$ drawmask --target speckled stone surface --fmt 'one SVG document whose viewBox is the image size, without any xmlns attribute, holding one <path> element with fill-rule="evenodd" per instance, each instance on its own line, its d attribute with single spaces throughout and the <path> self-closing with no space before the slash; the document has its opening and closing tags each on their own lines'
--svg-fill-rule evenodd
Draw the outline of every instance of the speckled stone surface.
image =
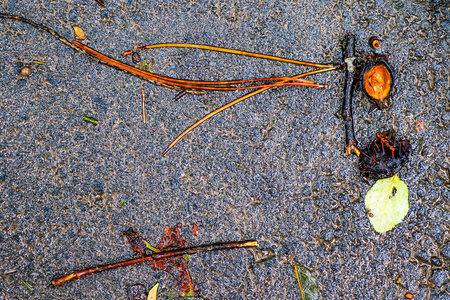
<svg viewBox="0 0 450 300">
<path fill-rule="evenodd" d="M 357 158 L 344 156 L 344 127 L 338 113 L 342 106 L 344 77 L 342 71 L 315 76 L 316 81 L 330 84 L 329 90 L 300 87 L 286 87 L 269 90 L 223 112 L 189 134 L 165 158 L 160 155 L 173 138 L 204 115 L 246 92 L 212 92 L 205 95 L 188 95 L 174 102 L 176 92 L 98 63 L 55 40 L 51 35 L 16 21 L 0 20 L 0 275 L 16 269 L 15 273 L 0 276 L 0 299 L 126 299 L 128 287 L 140 283 L 148 288 L 160 281 L 160 291 L 178 291 L 173 278 L 144 264 L 92 275 L 52 289 L 50 279 L 81 269 L 134 257 L 120 233 L 133 225 L 151 244 L 157 244 L 166 226 L 182 222 L 184 236 L 192 245 L 235 240 L 257 239 L 262 247 L 272 247 L 278 256 L 256 266 L 249 252 L 238 250 L 195 255 L 190 262 L 192 278 L 206 299 L 299 299 L 299 294 L 292 264 L 303 264 L 316 277 L 322 299 L 402 299 L 407 291 L 417 299 L 450 299 L 450 202 L 450 106 L 449 93 L 450 13 L 447 1 L 206 1 L 181 1 L 107 0 L 103 9 L 93 0 L 8 0 L 0 2 L 0 11 L 18 15 L 46 25 L 72 40 L 74 24 L 84 29 L 90 46 L 121 61 L 132 62 L 119 54 L 138 45 L 166 42 L 181 42 L 206 44 L 320 62 L 341 62 L 341 42 L 349 31 L 358 37 L 357 49 L 362 57 L 371 52 L 366 42 L 371 35 L 379 35 L 397 75 L 396 93 L 389 111 L 368 113 L 370 105 L 359 90 L 354 97 L 355 132 L 361 144 L 373 138 L 376 132 L 392 128 L 411 141 L 415 151 L 408 166 L 399 173 L 410 189 L 410 210 L 404 221 L 387 234 L 377 234 L 371 227 L 364 208 L 364 196 L 374 181 L 363 180 L 357 171 Z M 303 67 L 196 50 L 166 49 L 141 52 L 142 59 L 155 59 L 155 72 L 175 77 L 208 80 L 294 75 L 304 71 Z M 146 91 L 147 124 L 142 124 L 141 89 Z M 30 64 L 34 72 L 24 79 L 17 76 L 22 65 Z M 82 115 L 98 118 L 98 127 L 84 121 Z M 198 224 L 200 235 L 193 237 L 191 224 Z M 416 121 L 423 122 L 424 130 L 416 133 Z M 34 287 L 31 292 L 21 280 Z M 132 199 L 121 208 L 118 203 Z M 46 65 L 32 64 L 35 59 Z"/>
</svg>

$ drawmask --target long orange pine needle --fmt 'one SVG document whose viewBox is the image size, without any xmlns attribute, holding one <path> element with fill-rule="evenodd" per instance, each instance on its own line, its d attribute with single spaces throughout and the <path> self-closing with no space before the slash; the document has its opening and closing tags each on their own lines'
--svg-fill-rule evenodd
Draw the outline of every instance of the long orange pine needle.
<svg viewBox="0 0 450 300">
<path fill-rule="evenodd" d="M 251 97 L 267 90 L 272 87 L 265 87 L 260 89 L 259 89 L 241 97 L 225 105 L 206 115 L 191 126 L 183 132 L 174 140 L 172 142 L 161 155 L 163 156 L 179 141 L 188 133 L 201 124 L 210 118 L 228 108 L 242 101 Z M 285 82 L 311 75 L 330 71 L 334 70 L 338 68 L 338 66 L 334 66 L 329 68 L 320 70 L 312 71 L 295 76 L 290 79 L 285 81 L 281 81 L 280 83 L 285 83 Z"/>
<path fill-rule="evenodd" d="M 160 84 L 171 88 L 178 87 L 186 89 L 199 90 L 203 90 L 226 91 L 246 89 L 267 88 L 289 85 L 293 85 L 315 87 L 325 87 L 325 85 L 318 84 L 311 81 L 299 81 L 294 77 L 281 77 L 285 79 L 276 83 L 264 85 L 241 87 L 217 87 L 185 84 L 179 83 L 180 81 L 185 82 L 190 82 L 183 80 L 179 80 L 169 77 L 154 74 L 134 67 L 114 59 L 87 46 L 77 41 L 72 41 L 73 45 L 93 57 L 108 65 L 124 70 L 133 74 L 150 80 L 156 84 Z"/>
<path fill-rule="evenodd" d="M 241 55 L 272 60 L 277 61 L 308 66 L 316 67 L 321 68 L 329 68 L 334 66 L 331 64 L 320 64 L 290 59 L 274 56 L 256 53 L 244 51 L 225 48 L 212 46 L 195 44 L 179 43 L 160 43 L 162 44 L 157 44 L 141 46 L 138 47 L 134 50 L 150 49 L 167 47 L 190 48 L 202 49 L 207 50 L 228 53 L 237 55 Z M 123 56 L 133 53 L 133 50 L 123 51 Z"/>
</svg>

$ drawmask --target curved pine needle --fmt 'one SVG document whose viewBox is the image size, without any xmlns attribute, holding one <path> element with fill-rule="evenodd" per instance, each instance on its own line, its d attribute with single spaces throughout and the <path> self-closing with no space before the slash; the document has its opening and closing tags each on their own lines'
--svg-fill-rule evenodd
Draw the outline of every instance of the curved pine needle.
<svg viewBox="0 0 450 300">
<path fill-rule="evenodd" d="M 290 59 L 274 56 L 244 51 L 225 48 L 212 46 L 195 44 L 179 43 L 163 43 L 159 44 L 141 46 L 137 47 L 136 50 L 149 49 L 169 47 L 188 48 L 193 48 L 228 53 L 237 55 L 241 55 L 253 57 L 265 59 L 277 61 L 314 67 L 323 68 L 329 68 L 334 66 L 331 64 L 320 64 Z M 123 56 L 131 54 L 134 50 L 128 50 L 123 52 Z"/>
<path fill-rule="evenodd" d="M 185 89 L 200 90 L 227 91 L 246 89 L 252 89 L 270 87 L 268 88 L 286 85 L 297 85 L 301 86 L 324 87 L 324 85 L 318 84 L 311 81 L 306 81 L 304 80 L 300 81 L 296 78 L 288 77 L 281 77 L 285 80 L 276 83 L 264 85 L 241 87 L 216 87 L 196 85 L 178 83 L 180 82 L 188 82 L 190 81 L 179 80 L 169 77 L 158 75 L 145 71 L 139 69 L 114 59 L 91 48 L 77 41 L 72 41 L 73 45 L 81 49 L 81 50 L 105 64 L 127 71 L 133 74 L 150 80 L 155 83 L 158 83 L 171 88 L 177 87 Z M 289 81 L 293 81 L 295 82 L 287 83 Z"/>
<path fill-rule="evenodd" d="M 223 85 L 240 84 L 252 82 L 286 80 L 290 77 L 281 77 L 263 78 L 244 80 L 222 81 L 198 81 L 178 79 L 159 75 L 144 71 L 113 59 L 95 50 L 76 41 L 71 42 L 50 28 L 22 17 L 4 13 L 0 13 L 0 18 L 16 20 L 26 23 L 49 33 L 63 43 L 70 47 L 96 58 L 101 62 L 131 73 L 149 80 L 156 84 L 160 84 L 167 87 L 179 90 L 189 89 L 202 90 L 221 90 L 226 91 L 240 89 L 250 89 L 268 87 L 283 86 L 279 84 L 280 83 L 236 88 L 232 87 L 228 87 L 223 89 L 211 88 L 204 87 L 207 85 Z M 290 83 L 286 85 L 316 86 L 317 84 L 311 81 L 302 80 L 303 83 L 309 83 L 312 85 Z M 131 51 L 126 54 L 132 54 L 132 49 Z"/>
<path fill-rule="evenodd" d="M 162 154 L 163 156 L 175 146 L 184 136 L 204 122 L 209 119 L 215 115 L 232 106 L 242 101 L 251 97 L 267 90 L 272 87 L 264 87 L 252 92 L 237 99 L 225 105 L 206 115 L 202 118 L 192 125 L 178 136 L 165 150 Z M 326 69 L 316 70 L 301 74 L 291 78 L 289 81 L 307 76 L 316 74 L 331 71 L 339 68 L 338 66 L 334 66 Z M 288 80 L 279 82 L 280 83 L 287 83 Z"/>
<path fill-rule="evenodd" d="M 5 19 L 17 20 L 21 22 L 29 24 L 37 28 L 45 31 L 49 33 L 57 39 L 68 46 L 75 49 L 79 51 L 70 41 L 63 37 L 55 31 L 52 29 L 48 27 L 34 22 L 28 19 L 18 16 L 5 13 L 0 13 L 0 18 Z"/>
</svg>

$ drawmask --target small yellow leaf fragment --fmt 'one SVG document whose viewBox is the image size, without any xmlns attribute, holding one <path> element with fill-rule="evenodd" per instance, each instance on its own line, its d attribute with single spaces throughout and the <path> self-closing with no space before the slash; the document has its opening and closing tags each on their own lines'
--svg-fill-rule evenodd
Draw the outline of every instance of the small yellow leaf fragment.
<svg viewBox="0 0 450 300">
<path fill-rule="evenodd" d="M 151 245 L 151 244 L 144 240 L 144 244 L 145 243 L 147 248 L 156 253 L 160 252 L 160 250 L 159 250 Z"/>
<path fill-rule="evenodd" d="M 84 40 L 86 38 L 84 32 L 81 28 L 77 26 L 73 26 L 73 27 L 76 37 L 77 40 Z"/>
<path fill-rule="evenodd" d="M 149 292 L 147 299 L 148 300 L 157 300 L 157 293 L 159 285 L 159 283 L 156 283 L 151 289 Z"/>
</svg>

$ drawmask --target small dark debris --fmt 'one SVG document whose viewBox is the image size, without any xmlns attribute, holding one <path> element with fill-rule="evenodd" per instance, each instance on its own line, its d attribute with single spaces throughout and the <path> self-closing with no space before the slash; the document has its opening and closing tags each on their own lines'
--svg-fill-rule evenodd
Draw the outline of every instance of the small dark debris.
<svg viewBox="0 0 450 300">
<path fill-rule="evenodd" d="M 135 284 L 137 285 L 130 286 L 128 292 L 128 299 L 131 300 L 147 300 L 146 289 L 143 285 L 139 284 Z"/>
<path fill-rule="evenodd" d="M 441 260 L 437 257 L 431 257 L 431 260 L 432 264 L 436 265 L 434 266 L 440 266 L 438 267 L 442 266 L 442 264 Z"/>
<path fill-rule="evenodd" d="M 409 160 L 409 156 L 411 151 L 411 147 L 409 141 L 405 139 L 396 139 L 394 131 L 390 131 L 382 134 L 377 134 L 376 140 L 368 144 L 365 149 L 361 149 L 359 168 L 363 176 L 378 179 L 388 178 L 398 173 L 401 169 Z"/>
<path fill-rule="evenodd" d="M 105 185 L 103 180 L 99 179 L 94 179 L 93 182 L 92 187 L 95 193 L 100 194 L 102 194 L 104 191 L 104 185 Z"/>
<path fill-rule="evenodd" d="M 132 54 L 132 62 L 135 64 L 139 63 L 141 60 L 141 58 L 139 54 L 140 53 L 134 52 Z"/>
</svg>

